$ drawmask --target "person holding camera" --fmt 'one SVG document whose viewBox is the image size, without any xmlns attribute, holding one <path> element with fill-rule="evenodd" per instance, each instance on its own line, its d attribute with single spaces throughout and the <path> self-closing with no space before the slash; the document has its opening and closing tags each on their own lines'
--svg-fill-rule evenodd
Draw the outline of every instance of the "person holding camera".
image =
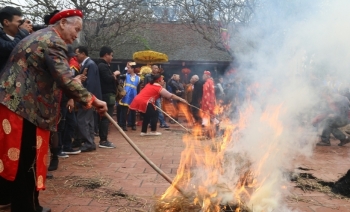
<svg viewBox="0 0 350 212">
<path fill-rule="evenodd" d="M 7 6 L 0 10 L 0 22 L 2 26 L 0 30 L 0 73 L 1 73 L 12 51 L 17 44 L 25 37 L 29 35 L 32 30 L 32 25 L 30 21 L 22 20 L 22 12 L 17 9 L 11 6 Z"/>
</svg>

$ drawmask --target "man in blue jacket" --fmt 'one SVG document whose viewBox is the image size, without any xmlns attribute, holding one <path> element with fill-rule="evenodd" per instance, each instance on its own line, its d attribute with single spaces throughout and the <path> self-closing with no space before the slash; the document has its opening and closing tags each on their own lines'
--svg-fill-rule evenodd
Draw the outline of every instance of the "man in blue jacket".
<svg viewBox="0 0 350 212">
<path fill-rule="evenodd" d="M 101 99 L 102 97 L 99 72 L 98 66 L 96 64 L 89 56 L 87 47 L 83 46 L 78 46 L 75 51 L 78 62 L 81 63 L 81 73 L 85 73 L 87 77 L 86 81 L 82 85 L 90 92 L 96 96 L 96 98 Z M 78 105 L 77 119 L 78 131 L 78 138 L 85 144 L 81 148 L 81 152 L 87 152 L 91 151 L 96 150 L 96 146 L 94 142 L 94 127 L 95 123 L 94 114 L 94 109 L 92 108 L 87 110 L 82 107 Z"/>
<path fill-rule="evenodd" d="M 21 40 L 28 35 L 32 30 L 32 26 L 30 21 L 22 21 L 22 12 L 17 9 L 13 7 L 7 6 L 0 10 L 0 21 L 2 28 L 0 31 L 0 72 L 4 67 L 9 57 L 9 56 L 13 49 L 17 44 Z"/>
</svg>

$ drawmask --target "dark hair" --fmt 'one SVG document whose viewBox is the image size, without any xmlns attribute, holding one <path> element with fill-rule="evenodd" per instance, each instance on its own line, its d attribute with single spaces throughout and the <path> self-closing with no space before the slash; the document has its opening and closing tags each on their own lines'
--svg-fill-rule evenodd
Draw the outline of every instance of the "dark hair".
<svg viewBox="0 0 350 212">
<path fill-rule="evenodd" d="M 101 47 L 99 55 L 101 56 L 99 57 L 102 57 L 106 55 L 106 54 L 110 55 L 113 51 L 112 48 L 111 48 L 107 46 L 102 46 L 104 47 Z"/>
<path fill-rule="evenodd" d="M 163 77 L 161 75 L 157 74 L 156 75 L 152 75 L 152 81 L 151 79 L 150 84 L 154 84 L 160 77 Z"/>
<path fill-rule="evenodd" d="M 59 10 L 55 10 L 49 14 L 44 16 L 43 18 L 44 22 L 45 25 L 49 25 L 49 22 L 52 17 L 57 13 L 59 12 Z"/>
<path fill-rule="evenodd" d="M 10 21 L 12 21 L 13 20 L 13 16 L 23 16 L 22 12 L 18 9 L 14 7 L 8 6 L 5 7 L 0 10 L 0 23 L 3 25 L 4 20 L 6 19 Z"/>
<path fill-rule="evenodd" d="M 73 48 L 72 45 L 68 45 L 67 48 L 68 52 L 67 50 L 67 56 L 70 58 L 76 56 L 74 50 L 73 52 Z"/>
<path fill-rule="evenodd" d="M 85 53 L 86 56 L 88 56 L 88 48 L 85 46 L 80 46 L 75 49 L 76 51 L 78 48 L 78 52 L 81 53 Z"/>
</svg>

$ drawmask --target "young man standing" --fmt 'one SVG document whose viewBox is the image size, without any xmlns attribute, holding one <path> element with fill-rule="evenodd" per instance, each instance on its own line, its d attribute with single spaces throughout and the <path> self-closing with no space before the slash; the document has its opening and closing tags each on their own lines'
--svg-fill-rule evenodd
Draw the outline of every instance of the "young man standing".
<svg viewBox="0 0 350 212">
<path fill-rule="evenodd" d="M 113 73 L 110 67 L 110 64 L 113 58 L 113 50 L 109 47 L 103 46 L 100 51 L 100 58 L 97 62 L 100 76 L 100 80 L 102 95 L 102 99 L 107 103 L 108 113 L 112 117 L 115 104 L 116 100 L 117 80 L 117 76 L 120 75 L 120 71 L 114 71 Z M 99 128 L 99 133 L 100 141 L 99 148 L 115 148 L 114 144 L 107 140 L 108 130 L 110 122 L 106 117 L 101 117 Z"/>
</svg>

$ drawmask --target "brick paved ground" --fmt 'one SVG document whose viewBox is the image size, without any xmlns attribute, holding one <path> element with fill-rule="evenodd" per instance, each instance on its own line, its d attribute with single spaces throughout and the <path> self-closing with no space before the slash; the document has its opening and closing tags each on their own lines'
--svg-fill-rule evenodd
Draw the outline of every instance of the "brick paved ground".
<svg viewBox="0 0 350 212">
<path fill-rule="evenodd" d="M 117 149 L 98 149 L 94 152 L 84 153 L 60 160 L 59 169 L 53 173 L 55 178 L 47 181 L 47 191 L 40 193 L 41 204 L 52 208 L 54 212 L 65 212 L 136 211 L 152 211 L 152 202 L 167 189 L 168 183 L 153 170 L 130 146 L 121 136 L 113 126 L 110 133 L 110 140 L 117 144 Z M 139 137 L 140 126 L 136 132 L 129 130 L 127 133 L 130 137 L 150 159 L 173 179 L 180 161 L 180 154 L 183 149 L 183 144 L 181 140 L 182 133 L 178 131 L 168 131 L 160 129 L 163 135 L 158 137 Z M 300 158 L 295 162 L 302 167 L 312 169 L 308 172 L 325 181 L 335 181 L 350 168 L 350 162 L 349 158 L 350 146 L 339 148 L 334 142 L 332 147 L 316 147 L 314 156 L 310 159 Z M 290 195 L 284 199 L 288 206 L 299 211 L 315 211 L 319 212 L 342 211 L 350 211 L 350 202 L 346 199 L 341 199 L 318 192 L 303 191 L 294 187 L 296 183 L 290 183 Z"/>
</svg>

